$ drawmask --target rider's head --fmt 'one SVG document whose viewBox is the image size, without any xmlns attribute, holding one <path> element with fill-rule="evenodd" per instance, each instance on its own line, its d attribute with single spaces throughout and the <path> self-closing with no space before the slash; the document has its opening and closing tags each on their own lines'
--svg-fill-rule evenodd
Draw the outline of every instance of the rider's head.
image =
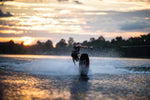
<svg viewBox="0 0 150 100">
<path fill-rule="evenodd" d="M 80 42 L 76 42 L 76 43 L 73 44 L 75 45 L 81 45 L 81 43 Z"/>
<path fill-rule="evenodd" d="M 82 43 L 78 42 L 77 41 L 77 45 Z"/>
</svg>

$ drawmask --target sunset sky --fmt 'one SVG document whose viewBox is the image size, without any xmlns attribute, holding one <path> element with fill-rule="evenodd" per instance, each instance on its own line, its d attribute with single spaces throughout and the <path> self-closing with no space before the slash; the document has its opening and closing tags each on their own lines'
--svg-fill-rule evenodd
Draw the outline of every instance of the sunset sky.
<svg viewBox="0 0 150 100">
<path fill-rule="evenodd" d="M 102 35 L 105 39 L 110 40 L 117 36 L 121 36 L 126 39 L 126 38 L 138 36 L 150 33 L 150 0 L 2 0 L 0 3 L 0 42 L 8 41 L 13 40 L 18 43 L 22 41 L 27 41 L 23 39 L 29 40 L 33 43 L 36 43 L 37 40 L 43 41 L 47 41 L 49 39 L 53 41 L 53 44 L 55 44 L 63 38 L 67 41 L 69 37 L 73 37 L 76 42 L 83 42 L 84 40 L 88 40 L 92 37 L 97 38 Z"/>
</svg>

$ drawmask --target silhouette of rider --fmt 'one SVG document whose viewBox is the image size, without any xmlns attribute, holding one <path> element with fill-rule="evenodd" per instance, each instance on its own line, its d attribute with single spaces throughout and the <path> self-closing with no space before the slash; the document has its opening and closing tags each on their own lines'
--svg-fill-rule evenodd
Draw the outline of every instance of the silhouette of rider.
<svg viewBox="0 0 150 100">
<path fill-rule="evenodd" d="M 75 61 L 79 61 L 80 55 L 81 57 L 80 52 L 80 48 L 88 48 L 92 49 L 92 47 L 86 46 L 82 46 L 81 43 L 77 42 L 79 43 L 74 43 L 73 50 L 72 49 L 72 54 L 71 54 L 73 62 L 75 63 Z"/>
</svg>

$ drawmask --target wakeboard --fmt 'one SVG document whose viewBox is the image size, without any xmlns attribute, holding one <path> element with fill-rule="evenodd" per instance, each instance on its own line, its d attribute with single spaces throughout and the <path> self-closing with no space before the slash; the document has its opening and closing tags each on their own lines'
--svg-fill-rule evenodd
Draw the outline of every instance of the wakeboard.
<svg viewBox="0 0 150 100">
<path fill-rule="evenodd" d="M 87 53 L 84 53 L 83 55 L 82 53 L 79 61 L 79 67 L 80 75 L 83 76 L 87 76 L 88 75 L 89 67 L 89 63 L 90 65 L 89 61 L 89 57 Z"/>
</svg>

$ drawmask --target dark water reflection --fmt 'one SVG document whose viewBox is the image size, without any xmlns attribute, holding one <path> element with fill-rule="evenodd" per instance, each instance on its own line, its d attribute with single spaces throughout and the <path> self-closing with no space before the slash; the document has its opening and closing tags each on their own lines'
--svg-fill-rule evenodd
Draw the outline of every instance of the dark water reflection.
<svg viewBox="0 0 150 100">
<path fill-rule="evenodd" d="M 76 78 L 72 83 L 70 89 L 71 96 L 70 99 L 73 100 L 85 100 L 86 99 L 88 95 L 88 91 L 91 85 L 91 84 L 92 83 L 88 82 L 89 78 L 88 76 L 79 76 L 77 80 Z"/>
</svg>

